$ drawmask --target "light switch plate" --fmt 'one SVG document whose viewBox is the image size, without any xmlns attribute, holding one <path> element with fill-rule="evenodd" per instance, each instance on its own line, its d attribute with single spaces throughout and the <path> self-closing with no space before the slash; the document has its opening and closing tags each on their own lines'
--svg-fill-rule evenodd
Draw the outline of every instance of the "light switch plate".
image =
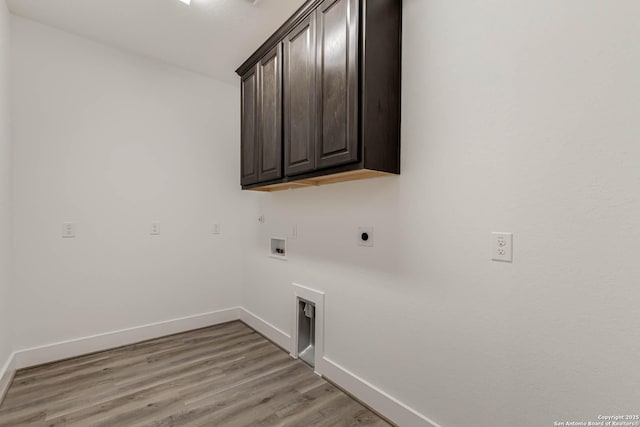
<svg viewBox="0 0 640 427">
<path fill-rule="evenodd" d="M 75 238 L 76 236 L 76 230 L 75 223 L 67 222 L 62 224 L 62 237 L 65 238 Z"/>
<path fill-rule="evenodd" d="M 492 260 L 502 262 L 513 262 L 513 233 L 498 232 L 494 232 L 492 235 Z"/>
<path fill-rule="evenodd" d="M 215 235 L 221 234 L 221 224 L 217 223 L 216 222 L 213 226 L 213 234 L 217 234 Z"/>
<path fill-rule="evenodd" d="M 160 235 L 160 223 L 159 221 L 155 221 L 151 223 L 150 234 L 151 235 Z"/>
</svg>

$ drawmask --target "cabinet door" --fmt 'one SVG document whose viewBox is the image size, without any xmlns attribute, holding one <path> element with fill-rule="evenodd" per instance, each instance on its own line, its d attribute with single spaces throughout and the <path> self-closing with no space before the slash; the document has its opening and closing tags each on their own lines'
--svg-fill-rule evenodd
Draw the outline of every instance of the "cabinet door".
<svg viewBox="0 0 640 427">
<path fill-rule="evenodd" d="M 358 161 L 358 26 L 358 0 L 325 0 L 317 10 L 317 127 L 316 157 L 317 169 Z"/>
<path fill-rule="evenodd" d="M 258 78 L 257 67 L 254 67 L 241 78 L 241 185 L 248 185 L 258 182 L 258 154 L 257 121 Z"/>
<path fill-rule="evenodd" d="M 258 122 L 259 126 L 258 137 L 259 156 L 258 169 L 258 181 L 264 181 L 282 178 L 282 126 L 281 121 L 282 115 L 281 110 L 282 106 L 281 61 L 281 48 L 279 44 L 258 63 L 259 84 L 258 107 Z"/>
<path fill-rule="evenodd" d="M 294 29 L 284 40 L 284 124 L 285 174 L 289 176 L 310 171 L 315 169 L 316 107 L 316 50 L 315 11 Z"/>
</svg>

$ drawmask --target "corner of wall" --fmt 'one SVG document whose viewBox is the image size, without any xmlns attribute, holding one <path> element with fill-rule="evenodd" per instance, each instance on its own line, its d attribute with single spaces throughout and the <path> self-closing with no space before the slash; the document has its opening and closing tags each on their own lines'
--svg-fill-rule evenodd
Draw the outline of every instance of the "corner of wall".
<svg viewBox="0 0 640 427">
<path fill-rule="evenodd" d="M 15 374 L 16 369 L 15 366 L 15 353 L 11 353 L 9 357 L 5 364 L 0 368 L 0 405 L 1 405 Z"/>
<path fill-rule="evenodd" d="M 10 21 L 10 13 L 5 0 L 0 2 L 0 263 L 0 270 L 1 274 L 0 279 L 0 404 L 15 373 L 12 343 L 11 318 L 10 312 L 11 306 L 8 302 L 11 296 L 13 279 L 12 246 L 12 198 L 10 181 L 11 177 L 11 151 L 12 139 L 10 113 Z"/>
</svg>

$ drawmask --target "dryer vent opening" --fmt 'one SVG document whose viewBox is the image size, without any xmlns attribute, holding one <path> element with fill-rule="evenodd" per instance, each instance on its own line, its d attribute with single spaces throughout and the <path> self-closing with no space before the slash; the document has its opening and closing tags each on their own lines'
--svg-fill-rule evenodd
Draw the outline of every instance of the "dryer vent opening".
<svg viewBox="0 0 640 427">
<path fill-rule="evenodd" d="M 313 368 L 315 365 L 315 304 L 302 299 L 298 299 L 298 357 Z"/>
</svg>

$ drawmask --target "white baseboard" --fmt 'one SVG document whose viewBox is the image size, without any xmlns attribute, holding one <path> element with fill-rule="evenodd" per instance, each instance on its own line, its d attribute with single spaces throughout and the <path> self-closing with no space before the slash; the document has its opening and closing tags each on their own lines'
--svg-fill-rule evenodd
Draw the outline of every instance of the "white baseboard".
<svg viewBox="0 0 640 427">
<path fill-rule="evenodd" d="M 240 308 L 240 320 L 284 349 L 291 354 L 292 350 L 291 342 L 292 342 L 291 336 L 253 313 L 244 308 Z"/>
<path fill-rule="evenodd" d="M 17 351 L 13 354 L 14 370 L 79 356 L 85 354 L 106 350 L 147 340 L 240 319 L 241 308 L 236 307 L 165 321 L 140 326 L 66 341 Z"/>
<path fill-rule="evenodd" d="M 236 320 L 240 320 L 287 351 L 292 353 L 292 337 L 288 334 L 241 306 L 227 309 L 150 324 L 37 347 L 14 352 L 0 370 L 0 404 L 16 370 L 28 367 L 109 349 L 142 341 Z M 441 427 L 423 415 L 326 357 L 322 357 L 320 366 L 316 366 L 316 372 L 339 386 L 399 426 L 424 427 Z"/>
<path fill-rule="evenodd" d="M 326 357 L 322 357 L 320 365 L 315 367 L 316 372 L 342 388 L 389 420 L 400 426 L 423 427 L 441 427 L 436 423 L 430 420 L 425 416 L 361 378 Z M 241 315 L 240 319 L 252 328 L 294 355 L 291 348 L 293 340 L 291 336 L 248 310 L 241 308 Z"/>
<path fill-rule="evenodd" d="M 9 357 L 5 364 L 0 369 L 0 404 L 1 404 L 12 381 L 16 370 L 15 365 L 15 353 L 12 353 Z"/>
<path fill-rule="evenodd" d="M 324 362 L 322 368 L 322 376 L 334 383 L 394 423 L 400 426 L 425 427 L 440 427 L 439 425 L 420 413 L 361 378 L 324 356 Z"/>
</svg>

